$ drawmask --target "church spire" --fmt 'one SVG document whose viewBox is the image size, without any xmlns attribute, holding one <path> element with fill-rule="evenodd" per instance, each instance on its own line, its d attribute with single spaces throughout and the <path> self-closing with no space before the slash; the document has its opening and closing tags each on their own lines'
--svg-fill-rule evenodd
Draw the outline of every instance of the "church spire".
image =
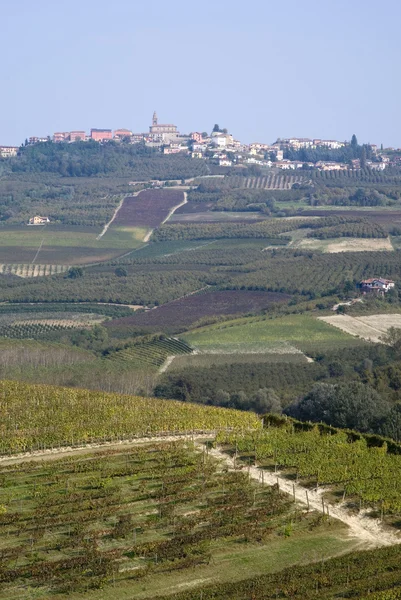
<svg viewBox="0 0 401 600">
<path fill-rule="evenodd" d="M 158 119 L 156 111 L 155 110 L 153 114 L 152 125 L 155 126 L 158 124 Z"/>
</svg>

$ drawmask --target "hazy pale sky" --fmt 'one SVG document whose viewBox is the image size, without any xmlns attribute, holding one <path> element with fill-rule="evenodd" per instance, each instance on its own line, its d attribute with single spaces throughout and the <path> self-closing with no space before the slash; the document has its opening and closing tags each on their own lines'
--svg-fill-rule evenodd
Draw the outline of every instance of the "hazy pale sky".
<svg viewBox="0 0 401 600">
<path fill-rule="evenodd" d="M 0 144 L 20 144 L 26 137 L 76 129 L 125 127 L 136 132 L 147 131 L 153 111 L 157 110 L 160 122 L 177 124 L 181 132 L 210 130 L 216 122 L 244 142 L 258 141 L 272 142 L 278 137 L 316 137 L 345 140 L 355 133 L 360 141 L 401 147 L 400 100 L 401 45 L 399 38 L 401 3 L 397 0 L 256 0 L 249 2 L 234 0 L 73 0 L 0 0 L 0 35 L 2 50 L 0 62 Z"/>
</svg>

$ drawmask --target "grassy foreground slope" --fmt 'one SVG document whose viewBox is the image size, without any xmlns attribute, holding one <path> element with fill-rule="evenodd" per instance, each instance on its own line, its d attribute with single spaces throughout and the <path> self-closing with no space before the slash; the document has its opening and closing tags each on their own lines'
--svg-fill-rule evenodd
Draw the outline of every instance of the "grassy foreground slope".
<svg viewBox="0 0 401 600">
<path fill-rule="evenodd" d="M 31 385 L 18 382 L 0 381 L 0 453 L 4 454 L 65 445 L 86 443 L 92 441 L 114 440 L 163 432 L 181 432 L 197 430 L 212 430 L 222 428 L 261 428 L 261 422 L 255 414 L 212 407 L 206 407 L 174 401 L 154 399 L 41 385 Z"/>
</svg>

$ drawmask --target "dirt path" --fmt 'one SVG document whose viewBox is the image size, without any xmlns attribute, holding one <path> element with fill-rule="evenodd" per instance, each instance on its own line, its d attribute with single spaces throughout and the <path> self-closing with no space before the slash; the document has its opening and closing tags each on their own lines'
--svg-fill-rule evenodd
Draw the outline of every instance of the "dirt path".
<svg viewBox="0 0 401 600">
<path fill-rule="evenodd" d="M 187 192 L 183 192 L 184 198 L 184 199 L 181 203 L 174 207 L 170 210 L 167 216 L 162 222 L 161 224 L 163 224 L 167 222 L 169 220 L 176 210 L 177 210 L 188 202 L 187 197 Z"/>
<path fill-rule="evenodd" d="M 70 456 L 78 456 L 92 451 L 106 449 L 120 449 L 148 443 L 177 441 L 182 440 L 199 440 L 214 439 L 216 436 L 216 432 L 207 432 L 194 434 L 190 433 L 174 435 L 162 435 L 128 439 L 116 442 L 90 443 L 76 447 L 71 446 L 41 450 L 0 457 L 0 466 L 18 464 L 23 462 L 32 461 L 55 460 L 62 458 L 67 454 Z"/>
<path fill-rule="evenodd" d="M 34 264 L 42 248 L 43 244 L 45 240 L 45 238 L 43 238 L 35 255 L 33 259 L 31 264 Z"/>
<path fill-rule="evenodd" d="M 175 355 L 169 355 L 166 360 L 160 368 L 158 372 L 161 374 L 165 372 L 171 364 L 175 358 L 177 356 Z"/>
<path fill-rule="evenodd" d="M 120 201 L 116 209 L 115 210 L 111 219 L 104 227 L 102 231 L 96 238 L 96 240 L 100 240 L 104 235 L 107 231 L 110 226 L 115 219 L 120 209 L 121 208 L 126 196 L 124 196 Z M 135 196 L 140 192 L 133 194 L 133 196 Z"/>
<path fill-rule="evenodd" d="M 184 200 L 179 204 L 171 209 L 168 214 L 166 218 L 164 219 L 160 225 L 162 225 L 167 222 L 177 209 L 184 205 L 188 202 L 187 197 L 187 192 L 183 192 L 184 196 Z M 144 239 L 143 238 L 143 242 L 149 242 L 151 236 L 154 230 L 155 229 L 151 229 L 146 235 Z"/>
<path fill-rule="evenodd" d="M 401 538 L 397 532 L 386 531 L 382 526 L 380 520 L 368 516 L 367 511 L 362 511 L 357 515 L 353 515 L 340 504 L 334 505 L 324 502 L 322 495 L 324 488 L 316 491 L 312 490 L 307 490 L 302 486 L 294 483 L 280 476 L 280 473 L 274 473 L 264 470 L 263 481 L 265 485 L 274 485 L 279 484 L 280 490 L 290 495 L 295 497 L 298 502 L 307 505 L 309 500 L 309 507 L 317 511 L 327 513 L 332 517 L 341 521 L 349 527 L 349 536 L 358 540 L 361 546 L 365 548 L 370 548 L 384 546 L 389 546 L 401 543 Z M 234 460 L 226 454 L 217 449 L 210 450 L 211 455 L 225 462 L 230 468 L 234 469 Z M 261 482 L 262 480 L 262 470 L 257 467 L 250 467 L 249 472 L 251 478 Z M 309 495 L 307 500 L 306 493 Z"/>
</svg>

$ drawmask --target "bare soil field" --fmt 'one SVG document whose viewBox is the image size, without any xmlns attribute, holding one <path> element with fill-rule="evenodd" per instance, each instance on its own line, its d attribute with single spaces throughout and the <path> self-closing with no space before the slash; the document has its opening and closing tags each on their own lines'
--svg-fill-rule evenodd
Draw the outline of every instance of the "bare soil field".
<svg viewBox="0 0 401 600">
<path fill-rule="evenodd" d="M 360 317 L 352 317 L 348 315 L 336 315 L 325 317 L 319 317 L 319 319 L 338 328 L 347 333 L 377 343 L 381 341 L 381 337 L 386 333 L 389 328 L 394 327 L 401 328 L 401 314 L 380 314 Z"/>
<path fill-rule="evenodd" d="M 141 191 L 138 195 L 126 197 L 112 224 L 112 228 L 122 226 L 129 226 L 153 228 L 159 226 L 169 214 L 172 209 L 184 201 L 184 193 L 179 190 L 169 190 L 162 189 L 158 190 L 147 190 Z"/>
<path fill-rule="evenodd" d="M 219 291 L 192 295 L 171 302 L 146 312 L 139 313 L 132 316 L 109 321 L 105 327 L 122 326 L 168 327 L 189 326 L 204 317 L 219 315 L 236 315 L 249 313 L 261 310 L 274 302 L 286 302 L 292 297 L 286 294 L 250 291 Z"/>
<path fill-rule="evenodd" d="M 298 242 L 297 247 L 301 248 L 321 250 L 321 251 L 330 253 L 366 251 L 393 251 L 394 249 L 389 238 L 382 238 L 378 239 L 370 238 L 345 238 L 327 239 L 302 239 Z"/>
</svg>

